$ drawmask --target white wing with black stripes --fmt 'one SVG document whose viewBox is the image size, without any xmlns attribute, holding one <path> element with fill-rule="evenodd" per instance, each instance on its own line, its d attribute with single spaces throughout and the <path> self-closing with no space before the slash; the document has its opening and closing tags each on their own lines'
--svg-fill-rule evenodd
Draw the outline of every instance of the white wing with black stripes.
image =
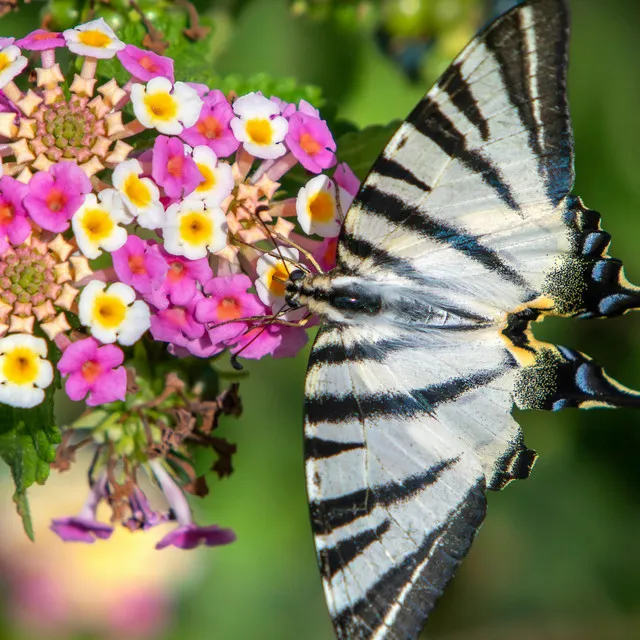
<svg viewBox="0 0 640 640">
<path fill-rule="evenodd" d="M 305 305 L 324 320 L 310 358 L 306 387 L 306 471 L 313 526 L 326 597 L 339 639 L 414 639 L 468 548 L 485 514 L 485 489 L 501 489 L 511 480 L 527 477 L 535 460 L 510 412 L 515 401 L 522 408 L 557 409 L 564 407 L 640 405 L 638 394 L 616 383 L 585 355 L 534 340 L 529 325 L 545 314 L 590 318 L 618 315 L 640 305 L 640 290 L 625 280 L 620 262 L 606 254 L 610 236 L 600 229 L 600 217 L 569 193 L 573 184 L 573 143 L 566 94 L 568 15 L 567 0 L 528 0 L 502 17 L 472 41 L 401 126 L 375 164 L 348 213 L 340 236 L 337 268 L 329 274 L 310 276 L 287 285 L 290 304 Z"/>
</svg>

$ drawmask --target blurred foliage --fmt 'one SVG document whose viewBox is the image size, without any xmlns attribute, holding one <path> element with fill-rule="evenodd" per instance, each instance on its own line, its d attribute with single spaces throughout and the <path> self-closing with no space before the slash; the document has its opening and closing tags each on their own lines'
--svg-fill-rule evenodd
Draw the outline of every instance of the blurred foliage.
<svg viewBox="0 0 640 640">
<path fill-rule="evenodd" d="M 574 640 L 631 639 L 640 636 L 640 558 L 636 546 L 640 517 L 639 415 L 630 410 L 578 412 L 573 410 L 557 413 L 518 413 L 529 446 L 541 453 L 532 478 L 490 496 L 489 514 L 470 554 L 428 624 L 425 637 L 444 640 Z M 202 640 L 329 640 L 333 636 L 323 600 L 308 520 L 302 461 L 302 393 L 306 354 L 292 361 L 264 361 L 250 364 L 240 387 L 246 408 L 241 420 L 228 420 L 221 430 L 239 446 L 233 477 L 214 482 L 210 498 L 201 506 L 215 522 L 235 528 L 239 541 L 228 547 L 197 552 L 203 575 L 181 591 L 177 619 L 163 638 Z M 214 1 L 197 3 L 219 32 L 213 64 L 220 78 L 292 77 L 297 86 L 317 85 L 341 122 L 352 121 L 359 127 L 381 125 L 405 116 L 436 77 L 425 65 L 424 80 L 412 83 L 374 41 L 371 21 L 355 27 L 338 20 L 293 14 L 288 0 Z M 604 227 L 613 235 L 612 255 L 624 259 L 630 280 L 640 282 L 640 205 L 638 104 L 640 100 L 640 42 L 637 36 L 640 6 L 635 0 L 573 0 L 574 22 L 570 92 L 577 150 L 577 193 L 602 214 Z M 614 376 L 630 386 L 640 387 L 640 317 L 634 316 L 599 322 L 548 320 L 535 328 L 538 337 L 588 352 Z M 25 10 L 0 18 L 0 35 L 22 35 L 36 26 L 38 20 L 33 3 Z M 0 636 L 17 640 L 34 637 L 5 627 Z M 341 152 L 347 153 L 348 128 L 340 139 Z M 115 560 L 110 570 L 117 577 L 123 569 Z"/>
</svg>

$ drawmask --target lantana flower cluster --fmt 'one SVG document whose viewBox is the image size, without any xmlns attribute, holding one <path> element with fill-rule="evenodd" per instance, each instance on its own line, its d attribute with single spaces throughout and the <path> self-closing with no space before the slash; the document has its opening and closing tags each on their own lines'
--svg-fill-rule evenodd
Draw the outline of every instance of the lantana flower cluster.
<svg viewBox="0 0 640 640">
<path fill-rule="evenodd" d="M 175 81 L 173 60 L 122 42 L 102 18 L 59 33 L 38 30 L 19 40 L 0 38 L 0 403 L 28 409 L 40 404 L 49 392 L 57 370 L 69 398 L 95 408 L 112 402 L 118 408 L 92 423 L 92 443 L 97 445 L 90 498 L 79 516 L 55 521 L 53 528 L 63 539 L 89 541 L 110 536 L 111 526 L 95 520 L 96 506 L 104 499 L 112 505 L 115 520 L 144 529 L 170 517 L 180 525 L 160 546 L 228 543 L 234 536 L 229 530 L 195 526 L 180 487 L 177 461 L 193 476 L 184 448 L 189 440 L 211 445 L 210 429 L 197 414 L 203 407 L 200 392 L 171 384 L 161 413 L 152 393 L 141 399 L 141 380 L 132 358 L 139 345 L 165 343 L 167 358 L 210 358 L 225 351 L 248 358 L 293 356 L 305 345 L 304 311 L 287 309 L 284 297 L 285 281 L 297 263 L 324 270 L 333 267 L 339 225 L 360 183 L 345 164 L 337 165 L 335 140 L 318 111 L 304 100 L 293 104 L 257 93 L 233 97 L 203 85 Z M 140 468 L 161 488 L 171 508 L 163 516 L 151 510 L 136 477 Z M 122 87 L 113 79 L 99 84 L 99 61 L 116 57 L 131 78 Z M 286 196 L 279 182 L 298 164 L 310 177 L 299 193 Z M 59 48 L 76 55 L 76 72 L 66 77 L 55 57 Z M 58 452 L 63 458 L 76 447 L 68 438 Z M 27 59 L 40 61 L 31 69 Z"/>
</svg>

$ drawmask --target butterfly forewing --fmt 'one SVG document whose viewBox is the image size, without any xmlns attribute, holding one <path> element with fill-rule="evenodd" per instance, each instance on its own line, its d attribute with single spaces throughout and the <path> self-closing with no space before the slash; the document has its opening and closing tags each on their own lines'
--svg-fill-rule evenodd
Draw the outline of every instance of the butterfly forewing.
<svg viewBox="0 0 640 640">
<path fill-rule="evenodd" d="M 510 412 L 515 401 L 524 408 L 638 404 L 638 395 L 612 381 L 585 355 L 534 340 L 528 325 L 545 314 L 598 317 L 620 314 L 640 304 L 639 290 L 624 279 L 620 262 L 607 255 L 609 236 L 600 229 L 600 217 L 569 193 L 573 183 L 573 143 L 566 94 L 568 15 L 567 0 L 529 0 L 502 17 L 470 43 L 400 127 L 375 164 L 348 213 L 340 236 L 337 268 L 323 279 L 321 301 L 331 300 L 331 284 L 366 287 L 380 296 L 379 314 L 344 317 L 317 309 L 324 320 L 311 355 L 306 385 L 306 474 L 313 526 L 326 597 L 339 639 L 415 639 L 428 615 L 467 550 L 485 514 L 485 489 L 500 489 L 513 479 L 527 478 L 535 460 Z"/>
</svg>

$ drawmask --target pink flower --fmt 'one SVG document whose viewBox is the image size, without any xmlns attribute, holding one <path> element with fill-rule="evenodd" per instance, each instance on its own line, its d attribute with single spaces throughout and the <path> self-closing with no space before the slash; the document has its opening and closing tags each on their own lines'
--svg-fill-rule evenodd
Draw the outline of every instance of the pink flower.
<svg viewBox="0 0 640 640">
<path fill-rule="evenodd" d="M 205 332 L 205 327 L 195 319 L 195 311 L 197 304 L 204 298 L 201 292 L 197 291 L 192 299 L 184 306 L 172 305 L 153 314 L 151 318 L 151 334 L 155 340 L 166 342 L 179 346 L 186 346 L 190 340 L 195 340 L 203 336 Z"/>
<path fill-rule="evenodd" d="M 160 248 L 160 253 L 169 266 L 164 280 L 158 289 L 144 296 L 147 301 L 159 309 L 165 309 L 170 303 L 180 306 L 186 305 L 194 296 L 197 290 L 196 283 L 203 284 L 211 279 L 213 274 L 207 258 L 195 260 L 190 260 L 184 257 L 172 255 Z"/>
<path fill-rule="evenodd" d="M 148 294 L 159 288 L 165 278 L 168 268 L 167 262 L 160 252 L 160 245 L 150 240 L 145 241 L 134 235 L 129 235 L 124 246 L 111 254 L 115 271 L 120 281 L 131 286 L 142 294 Z"/>
<path fill-rule="evenodd" d="M 332 269 L 336 266 L 336 260 L 338 240 L 338 236 L 332 237 L 324 238 L 317 248 L 314 252 L 314 257 L 324 271 L 328 271 Z"/>
<path fill-rule="evenodd" d="M 249 359 L 260 359 L 267 355 L 277 358 L 294 356 L 304 347 L 308 340 L 307 332 L 301 327 L 291 327 L 274 323 L 267 326 L 260 326 L 252 328 L 237 341 L 229 340 L 228 343 L 235 342 L 234 346 L 230 349 L 231 353 Z"/>
<path fill-rule="evenodd" d="M 23 205 L 23 201 L 29 191 L 28 186 L 9 176 L 3 176 L 0 180 L 0 253 L 8 247 L 7 239 L 12 244 L 17 246 L 26 240 L 31 231 L 31 227 L 26 217 L 26 211 Z"/>
<path fill-rule="evenodd" d="M 360 188 L 360 181 L 351 169 L 347 163 L 339 163 L 336 168 L 333 175 L 333 180 L 345 191 L 353 197 L 357 194 Z"/>
<path fill-rule="evenodd" d="M 146 82 L 157 76 L 162 76 L 174 83 L 174 63 L 173 59 L 159 55 L 151 51 L 141 49 L 133 45 L 129 44 L 124 48 L 116 53 L 119 60 L 125 69 L 131 73 L 134 79 Z"/>
<path fill-rule="evenodd" d="M 249 325 L 245 322 L 229 322 L 229 321 L 253 316 L 269 314 L 269 310 L 255 295 L 246 292 L 252 285 L 250 278 L 242 274 L 223 277 L 217 277 L 210 280 L 203 290 L 209 295 L 198 303 L 195 314 L 196 319 L 200 322 L 209 325 L 209 336 L 213 345 L 236 337 L 247 331 Z M 218 326 L 210 326 L 225 322 L 229 323 Z"/>
<path fill-rule="evenodd" d="M 332 167 L 336 162 L 336 144 L 326 122 L 310 112 L 316 110 L 310 105 L 303 110 L 301 101 L 301 110 L 290 116 L 288 132 L 285 138 L 285 143 L 298 161 L 302 164 L 305 169 L 314 173 L 320 173 L 325 169 Z"/>
<path fill-rule="evenodd" d="M 65 350 L 57 365 L 59 371 L 64 375 L 68 375 L 65 385 L 65 389 L 69 398 L 75 401 L 81 400 L 89 393 L 86 403 L 90 406 L 95 406 L 117 400 L 124 400 L 126 393 L 126 370 L 121 366 L 124 359 L 123 352 L 115 345 L 98 346 L 98 342 L 93 338 L 87 338 L 70 344 Z"/>
<path fill-rule="evenodd" d="M 204 98 L 204 103 L 198 120 L 194 126 L 184 129 L 180 135 L 190 146 L 206 145 L 214 151 L 217 157 L 227 157 L 236 151 L 240 143 L 234 136 L 229 124 L 234 116 L 233 109 L 222 92 L 218 90 L 212 90 Z"/>
<path fill-rule="evenodd" d="M 66 231 L 70 226 L 69 221 L 77 209 L 83 204 L 85 195 L 92 190 L 91 182 L 82 169 L 72 162 L 62 162 L 53 165 L 47 172 L 43 171 L 37 172 L 31 179 L 28 185 L 29 193 L 24 200 L 24 204 L 32 219 L 44 229 L 56 233 Z"/>
<path fill-rule="evenodd" d="M 271 96 L 270 100 L 277 104 L 280 109 L 280 113 L 283 117 L 288 118 L 296 112 L 296 107 L 295 103 L 288 103 L 276 96 Z"/>
<path fill-rule="evenodd" d="M 31 51 L 42 51 L 54 49 L 60 47 L 66 46 L 66 43 L 61 33 L 48 31 L 44 29 L 37 29 L 26 36 L 16 41 L 15 45 L 23 49 Z"/>
<path fill-rule="evenodd" d="M 165 193 L 169 198 L 178 199 L 191 193 L 204 179 L 193 159 L 185 154 L 184 143 L 177 137 L 158 136 L 154 144 L 152 160 L 152 176 L 155 182 L 164 188 Z"/>
</svg>

